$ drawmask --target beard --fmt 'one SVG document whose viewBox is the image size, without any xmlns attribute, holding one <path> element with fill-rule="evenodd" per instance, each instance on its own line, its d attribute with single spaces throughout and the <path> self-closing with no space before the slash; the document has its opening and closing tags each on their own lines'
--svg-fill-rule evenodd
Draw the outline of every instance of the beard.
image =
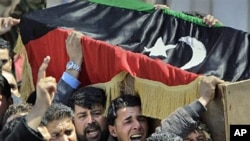
<svg viewBox="0 0 250 141">
<path fill-rule="evenodd" d="M 106 141 L 108 137 L 109 133 L 107 128 L 105 128 L 102 132 L 101 128 L 97 122 L 92 122 L 94 123 L 88 124 L 88 126 L 84 129 L 83 133 L 85 134 L 78 136 L 79 140 L 80 141 Z M 89 135 L 87 134 L 91 134 L 89 133 L 94 131 L 94 132 L 98 132 L 98 135 L 92 138 L 87 136 Z"/>
</svg>

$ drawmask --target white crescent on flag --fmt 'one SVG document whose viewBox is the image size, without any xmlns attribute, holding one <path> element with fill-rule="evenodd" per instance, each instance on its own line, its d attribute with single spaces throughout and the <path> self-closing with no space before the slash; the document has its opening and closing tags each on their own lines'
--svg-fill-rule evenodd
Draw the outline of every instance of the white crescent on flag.
<svg viewBox="0 0 250 141">
<path fill-rule="evenodd" d="M 179 68 L 186 70 L 184 69 L 189 69 L 198 65 L 203 62 L 206 57 L 207 52 L 205 47 L 203 43 L 195 38 L 189 37 L 191 36 L 185 36 L 187 37 L 182 37 L 177 41 L 184 42 L 189 45 L 189 46 L 192 50 L 192 56 L 190 60 L 184 65 Z M 177 46 L 177 44 L 173 45 L 169 44 L 168 45 L 164 45 L 162 38 L 158 38 L 158 39 L 153 47 L 149 49 L 145 48 L 145 50 L 150 52 L 149 55 L 150 56 L 162 56 L 167 58 L 167 56 L 166 51 L 170 49 L 176 48 Z"/>
</svg>

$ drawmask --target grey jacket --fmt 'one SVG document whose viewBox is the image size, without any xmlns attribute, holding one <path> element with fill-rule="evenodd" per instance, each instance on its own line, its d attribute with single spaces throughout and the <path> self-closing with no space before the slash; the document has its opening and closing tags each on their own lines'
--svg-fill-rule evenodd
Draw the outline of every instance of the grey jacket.
<svg viewBox="0 0 250 141">
<path fill-rule="evenodd" d="M 200 114 L 207 110 L 206 109 L 198 100 L 197 100 L 186 106 L 179 108 L 174 112 L 167 117 L 167 118 L 163 120 L 160 126 L 156 128 L 155 132 L 148 138 L 148 141 L 152 141 L 161 140 L 167 141 L 166 137 L 167 138 L 168 136 L 168 140 L 176 141 L 180 141 L 181 139 L 178 137 L 185 138 L 191 131 L 195 130 L 198 125 L 198 121 L 200 117 Z"/>
</svg>

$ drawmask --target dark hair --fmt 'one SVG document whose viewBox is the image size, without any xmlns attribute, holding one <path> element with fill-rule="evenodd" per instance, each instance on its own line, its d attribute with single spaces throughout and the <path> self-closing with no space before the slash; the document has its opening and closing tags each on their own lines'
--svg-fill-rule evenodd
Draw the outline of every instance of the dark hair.
<svg viewBox="0 0 250 141">
<path fill-rule="evenodd" d="M 17 104 L 19 105 L 14 104 L 9 106 L 4 115 L 3 120 L 3 125 L 5 125 L 7 121 L 8 118 L 13 115 L 17 115 L 21 113 L 28 113 L 31 109 L 32 107 L 33 106 L 27 103 L 23 103 L 21 104 Z"/>
<path fill-rule="evenodd" d="M 94 105 L 101 104 L 105 109 L 106 103 L 106 99 L 105 91 L 102 89 L 94 87 L 89 87 L 83 87 L 79 89 L 75 92 L 73 94 L 70 98 L 69 103 L 70 107 L 74 110 L 74 106 L 77 105 L 86 108 L 91 109 Z"/>
<path fill-rule="evenodd" d="M 71 118 L 73 121 L 74 115 L 74 114 L 71 108 L 61 103 L 53 103 L 48 109 L 44 115 L 42 119 L 41 124 L 42 125 L 46 126 L 49 122 L 51 122 L 55 120 L 60 120 L 66 118 Z"/>
<path fill-rule="evenodd" d="M 1 74 L 0 75 L 0 94 L 6 97 L 6 99 L 9 99 L 11 96 L 11 88 L 6 78 Z M 1 68 L 0 70 L 1 72 Z"/>
<path fill-rule="evenodd" d="M 2 38 L 0 38 L 0 49 L 6 49 L 10 52 L 9 53 L 10 58 L 14 59 L 13 58 L 15 54 L 11 49 L 11 47 L 10 42 L 7 41 Z"/>
<path fill-rule="evenodd" d="M 0 48 L 3 49 L 8 48 L 6 49 L 10 50 L 10 42 L 7 41 L 2 38 L 0 38 Z"/>
<path fill-rule="evenodd" d="M 111 103 L 108 109 L 108 113 L 107 118 L 109 126 L 110 125 L 114 125 L 115 120 L 117 117 L 117 111 L 122 108 L 127 107 L 133 107 L 137 106 L 141 107 L 141 101 L 139 96 L 130 94 L 122 94 L 122 95 L 111 101 Z"/>
</svg>

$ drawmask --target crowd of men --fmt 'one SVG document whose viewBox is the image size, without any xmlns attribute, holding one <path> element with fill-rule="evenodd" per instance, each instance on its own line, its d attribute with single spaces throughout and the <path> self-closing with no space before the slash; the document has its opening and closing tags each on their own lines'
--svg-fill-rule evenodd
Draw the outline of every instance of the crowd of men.
<svg viewBox="0 0 250 141">
<path fill-rule="evenodd" d="M 80 87 L 81 83 L 78 79 L 82 67 L 84 58 L 81 38 L 85 35 L 76 31 L 71 31 L 65 41 L 67 54 L 69 58 L 65 71 L 62 75 L 61 79 L 57 82 L 53 76 L 47 76 L 46 71 L 51 59 L 50 55 L 45 57 L 39 69 L 35 91 L 31 94 L 27 101 L 21 98 L 18 85 L 13 67 L 13 62 L 14 56 L 10 42 L 0 37 L 0 67 L 1 65 L 0 81 L 0 140 L 7 141 L 17 141 L 21 140 L 40 141 L 130 141 L 164 141 L 176 141 L 207 140 L 205 135 L 197 131 L 199 123 L 200 115 L 207 110 L 206 107 L 215 95 L 215 89 L 217 85 L 223 82 L 223 81 L 213 76 L 202 76 L 199 85 L 199 98 L 188 105 L 179 108 L 163 120 L 153 132 L 149 132 L 152 128 L 149 123 L 150 118 L 142 114 L 142 103 L 139 95 L 130 93 L 120 93 L 118 97 L 107 103 L 107 98 L 104 89 L 91 86 Z M 14 26 L 18 24 L 21 20 L 11 17 L 0 17 L 0 34 L 6 33 Z M 209 25 L 213 25 L 217 20 L 210 15 L 203 20 Z M 107 114 L 104 113 L 107 108 Z"/>
</svg>

